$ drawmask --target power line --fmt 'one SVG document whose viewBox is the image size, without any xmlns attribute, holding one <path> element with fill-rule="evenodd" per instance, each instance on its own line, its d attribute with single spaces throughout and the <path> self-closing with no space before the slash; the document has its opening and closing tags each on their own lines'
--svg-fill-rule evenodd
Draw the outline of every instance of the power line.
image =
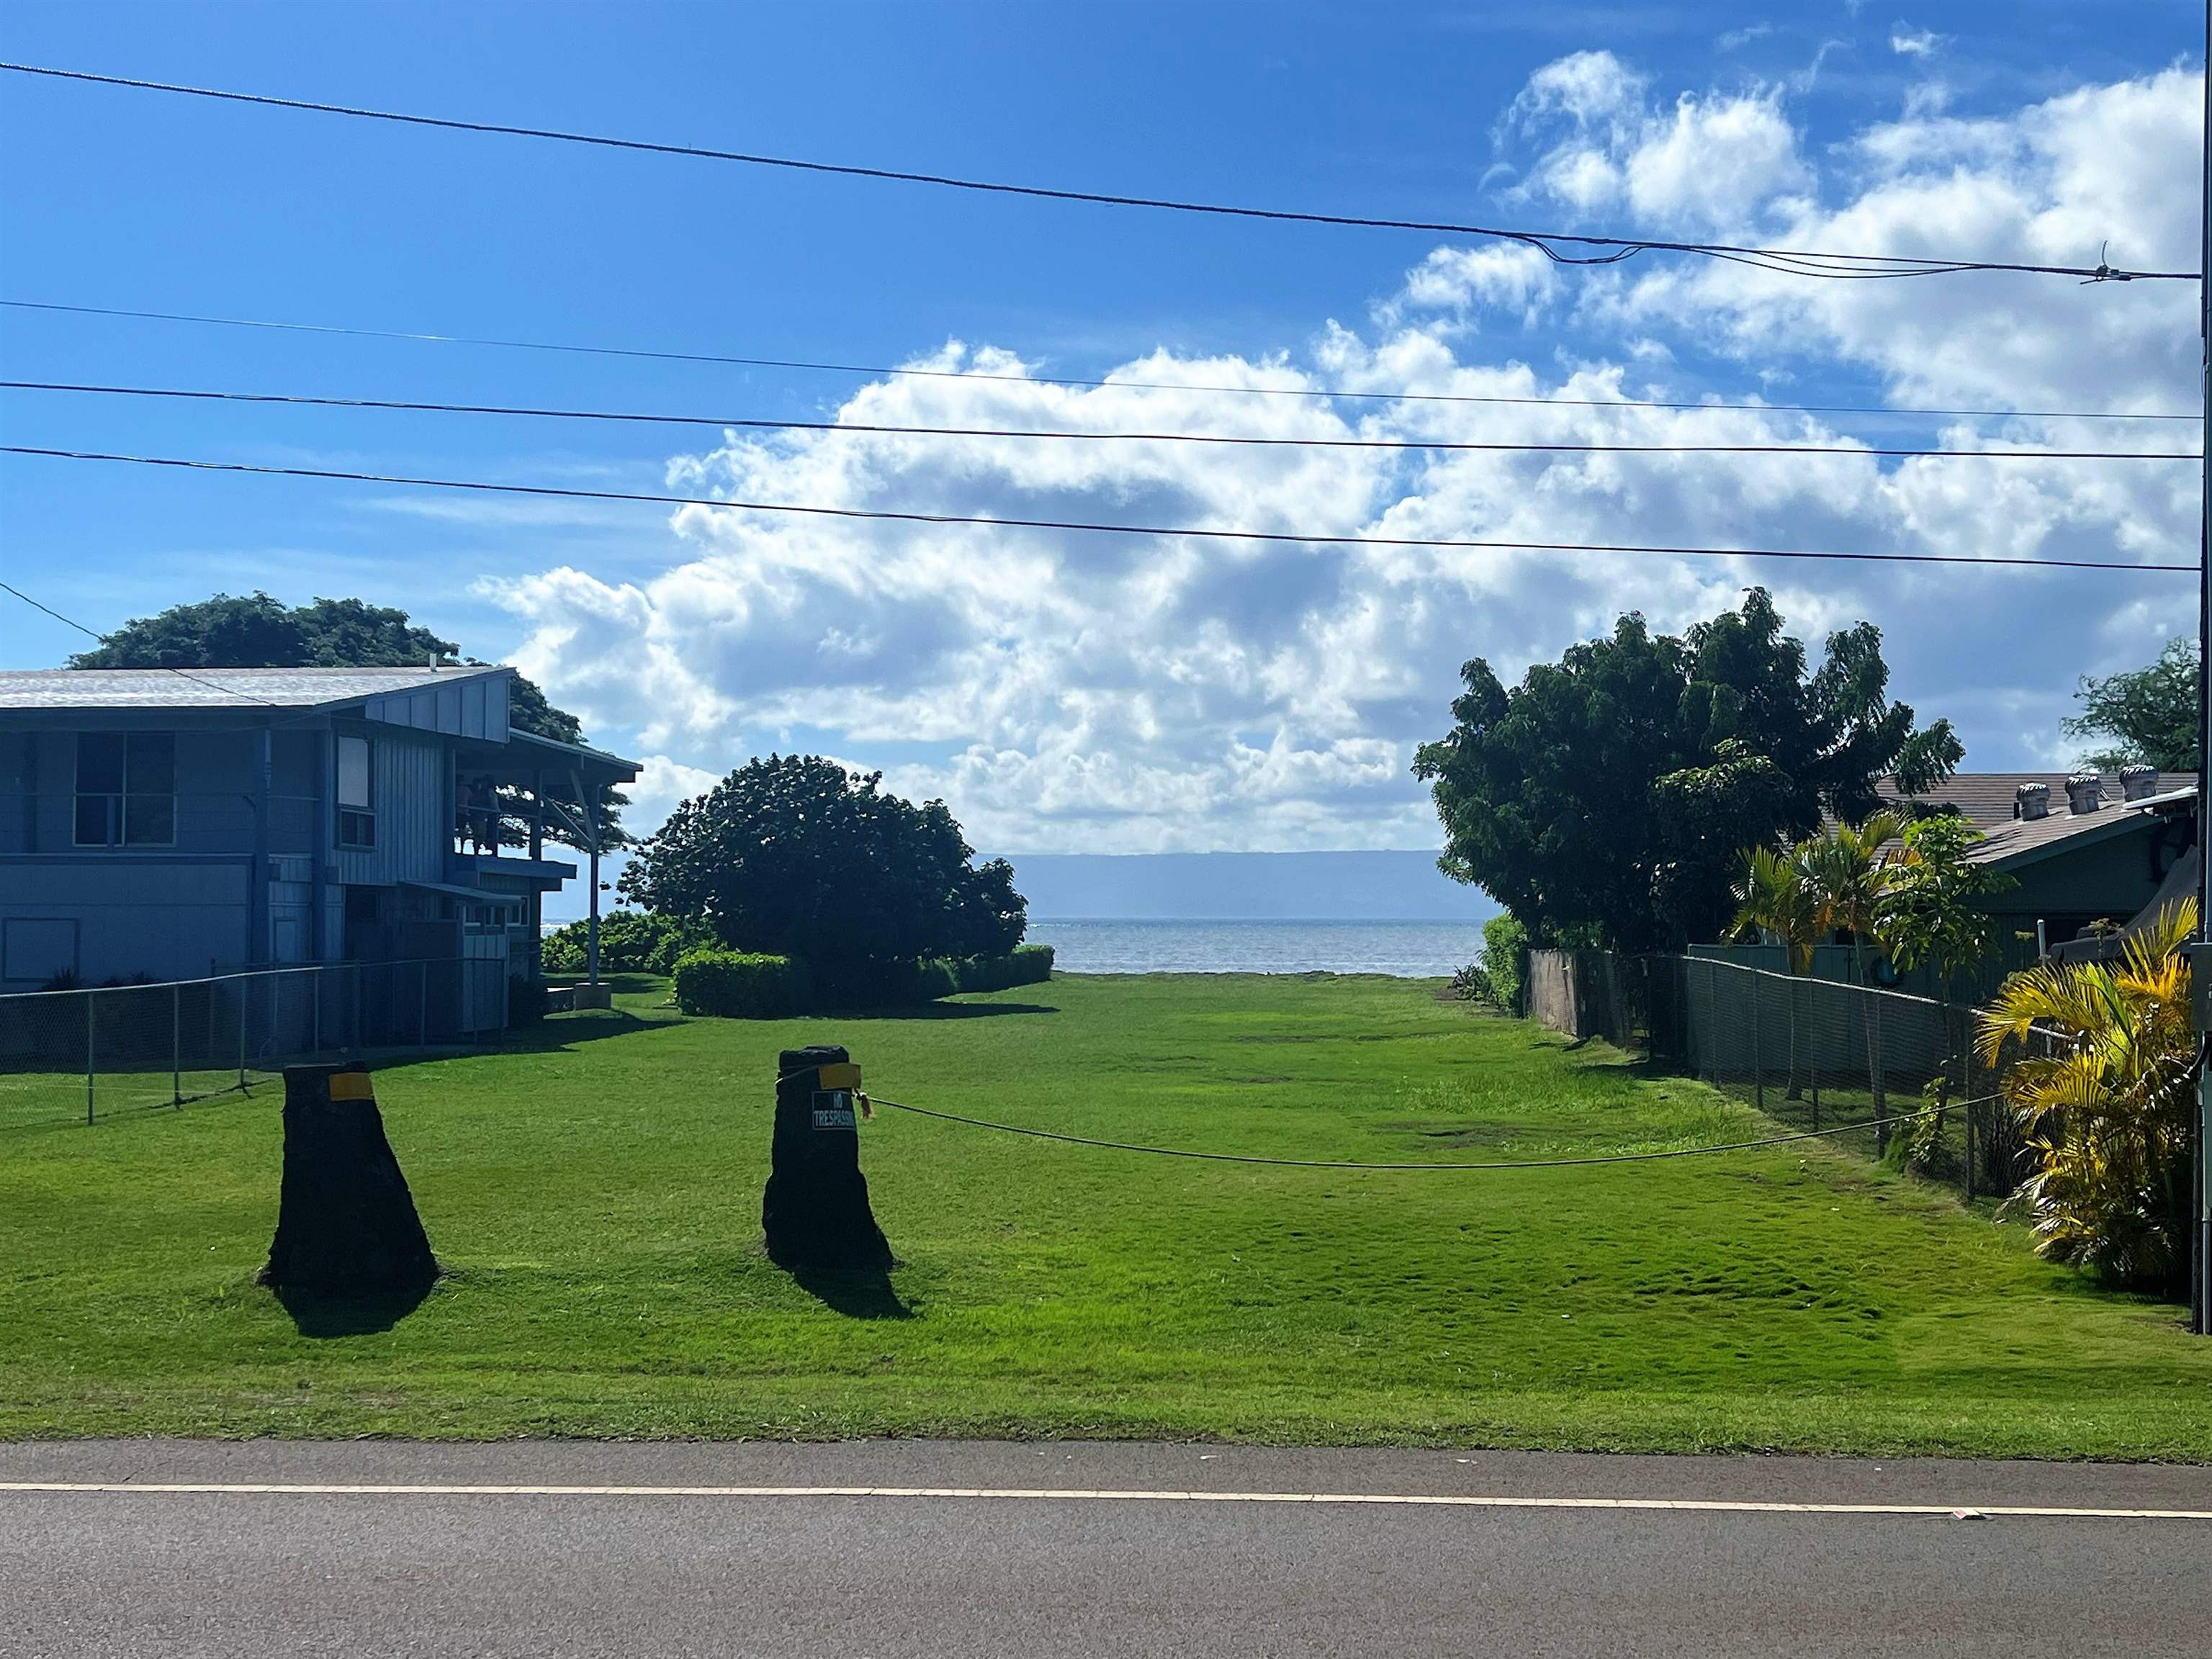
<svg viewBox="0 0 2212 1659">
<path fill-rule="evenodd" d="M 1535 248 L 1557 264 L 1610 264 L 1648 251 L 1701 255 L 1788 274 L 1831 279 L 1882 279 L 1983 271 L 2069 276 L 2085 281 L 2197 280 L 2198 273 L 2002 262 L 1823 252 L 1540 231 L 1449 222 L 1407 220 L 1262 208 L 982 180 L 929 173 L 846 164 L 521 125 L 432 116 L 1 61 L 0 69 L 22 75 L 447 131 L 519 137 L 824 174 L 920 185 L 980 193 L 1234 218 L 1460 235 L 1507 241 Z M 1591 254 L 1566 254 L 1564 246 L 1603 250 Z"/>
<path fill-rule="evenodd" d="M 1741 1142 L 1647 1152 L 1507 1162 L 1464 1163 L 1370 1162 L 1312 1159 L 1212 1152 L 1103 1139 L 965 1116 L 871 1096 L 865 1097 L 872 1104 L 969 1127 L 1088 1147 L 1195 1160 L 1294 1168 L 1401 1173 L 1490 1172 L 1640 1163 L 1761 1149 L 1914 1121 L 1948 1110 L 1959 1109 L 2003 1097 L 1993 1095 L 1973 1101 L 1954 1103 L 1883 1117 Z"/>
<path fill-rule="evenodd" d="M 1345 389 L 1339 387 L 1287 387 L 1087 378 L 823 362 L 400 331 L 0 298 L 0 307 L 70 314 L 416 343 L 888 378 L 914 378 L 1066 387 L 1337 400 L 1568 408 L 1716 410 L 1956 418 L 2199 422 L 2198 413 L 1979 409 L 1854 404 L 1820 404 L 1614 398 L 1607 399 Z"/>
<path fill-rule="evenodd" d="M 1969 450 L 1849 445 L 1603 443 L 1316 437 L 1078 429 L 951 427 L 705 416 L 188 389 L 0 380 L 0 390 L 386 411 L 420 412 L 753 430 L 918 437 L 1138 441 L 1285 448 L 1532 453 L 1799 455 L 1935 459 L 2197 461 L 2196 453 L 2031 449 Z"/>
<path fill-rule="evenodd" d="M 1250 543 L 1399 549 L 1520 550 L 2075 569 L 2197 574 L 2197 565 L 1917 553 L 1790 550 L 1494 539 L 1358 536 L 953 514 L 727 500 L 643 492 L 623 492 L 307 468 L 4 445 L 0 453 L 194 471 L 364 483 L 521 496 L 678 506 L 840 520 L 1212 539 Z"/>
</svg>

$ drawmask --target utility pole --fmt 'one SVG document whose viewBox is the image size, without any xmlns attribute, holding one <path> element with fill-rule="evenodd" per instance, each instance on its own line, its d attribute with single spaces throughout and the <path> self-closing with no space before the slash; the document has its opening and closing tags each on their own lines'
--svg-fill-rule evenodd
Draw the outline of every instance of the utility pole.
<svg viewBox="0 0 2212 1659">
<path fill-rule="evenodd" d="M 2203 449 L 2208 458 L 2202 474 L 2205 488 L 2200 510 L 2200 683 L 2198 691 L 2200 732 L 2198 787 L 2197 799 L 2199 867 L 2199 943 L 2192 961 L 2193 1000 L 2199 1035 L 2198 1108 L 2193 1176 L 2196 1240 L 2191 1286 L 2192 1329 L 2200 1335 L 2212 1336 L 2212 1057 L 2204 1054 L 2212 1008 L 2212 0 L 2207 0 L 2205 27 L 2205 142 L 2200 205 L 2205 210 L 2200 251 L 2200 317 Z"/>
</svg>

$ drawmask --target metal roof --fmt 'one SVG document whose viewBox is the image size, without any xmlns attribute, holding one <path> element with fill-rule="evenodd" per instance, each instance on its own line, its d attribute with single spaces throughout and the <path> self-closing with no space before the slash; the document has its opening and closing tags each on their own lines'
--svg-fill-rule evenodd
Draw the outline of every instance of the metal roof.
<svg viewBox="0 0 2212 1659">
<path fill-rule="evenodd" d="M 514 672 L 501 665 L 422 667 L 345 667 L 88 669 L 0 671 L 0 710 L 139 709 L 281 708 L 307 708 L 349 702 Z"/>
</svg>

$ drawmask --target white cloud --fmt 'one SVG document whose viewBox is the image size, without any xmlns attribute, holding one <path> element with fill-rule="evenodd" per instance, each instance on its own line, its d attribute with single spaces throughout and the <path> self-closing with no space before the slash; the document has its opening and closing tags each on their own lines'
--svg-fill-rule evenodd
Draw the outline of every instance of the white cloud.
<svg viewBox="0 0 2212 1659">
<path fill-rule="evenodd" d="M 1550 145 L 1531 164 L 1516 195 L 1523 200 L 1548 198 L 1583 214 L 1624 210 L 1634 222 L 1700 230 L 1744 226 L 1771 198 L 1803 186 L 1809 176 L 1777 88 L 1735 93 L 1681 94 L 1670 106 L 1650 102 L 1649 81 L 1607 52 L 1585 52 L 1561 59 L 1536 72 L 1512 106 L 1498 137 Z"/>
<path fill-rule="evenodd" d="M 487 587 L 529 628 L 517 663 L 594 726 L 627 731 L 653 757 L 633 815 L 641 825 L 754 750 L 805 745 L 881 768 L 902 793 L 945 796 L 979 845 L 1012 851 L 1433 844 L 1434 819 L 1407 769 L 1415 744 L 1441 731 L 1462 659 L 1483 653 L 1509 678 L 1634 608 L 1666 629 L 1711 614 L 1764 580 L 1800 634 L 1878 620 L 1903 693 L 2015 762 L 2040 757 L 2080 671 L 2105 672 L 2154 651 L 2161 604 L 2185 624 L 2193 589 L 2179 579 L 1553 552 L 1340 546 L 811 518 L 686 507 L 673 514 L 669 559 L 631 580 L 567 565 Z M 1787 411 L 1585 406 L 1683 392 L 1676 364 L 1733 353 L 1748 377 L 1844 362 L 1899 400 L 2051 408 L 2185 407 L 2194 377 L 2193 293 L 2182 284 L 2094 287 L 2009 278 L 1810 284 L 1729 266 L 1656 261 L 1563 276 L 1530 249 L 1442 248 L 1414 267 L 1364 333 L 1332 322 L 1280 356 L 1144 356 L 1095 389 L 1045 385 L 1007 352 L 951 342 L 919 363 L 949 374 L 865 386 L 838 412 L 845 423 L 1187 433 L 1298 440 L 1740 445 L 1848 441 L 1834 424 Z M 738 436 L 670 464 L 684 492 L 846 509 L 1392 537 L 2151 558 L 2194 549 L 2195 469 L 2142 464 L 1371 449 L 831 434 Z M 1534 76 L 1500 131 L 1542 150 L 1526 189 L 1605 191 L 1627 214 L 1764 227 L 1806 246 L 2069 260 L 2112 234 L 2114 259 L 2185 264 L 2193 258 L 2197 78 L 2175 73 L 2074 93 L 1995 119 L 1920 118 L 1867 130 L 1813 170 L 1772 90 L 1653 100 L 1648 79 L 1607 53 L 1578 53 Z M 1484 320 L 1540 315 L 1611 343 L 1610 356 L 1539 365 L 1484 353 Z M 1220 396 L 1196 386 L 1321 386 L 1511 403 Z M 2113 434 L 2027 419 L 1999 428 L 2014 444 Z"/>
<path fill-rule="evenodd" d="M 1948 38 L 1928 29 L 1912 29 L 1900 23 L 1891 35 L 1889 45 L 1893 54 L 1923 58 L 1935 55 L 1940 50 Z"/>
</svg>

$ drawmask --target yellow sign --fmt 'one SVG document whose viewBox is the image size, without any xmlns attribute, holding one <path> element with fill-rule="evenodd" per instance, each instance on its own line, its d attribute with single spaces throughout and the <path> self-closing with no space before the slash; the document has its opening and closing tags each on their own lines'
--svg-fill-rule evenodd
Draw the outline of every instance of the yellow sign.
<svg viewBox="0 0 2212 1659">
<path fill-rule="evenodd" d="M 819 1066 L 817 1087 L 823 1091 L 857 1089 L 861 1080 L 861 1069 L 857 1064 L 840 1063 Z"/>
<path fill-rule="evenodd" d="M 365 1071 L 334 1073 L 329 1079 L 328 1095 L 331 1101 L 373 1101 L 374 1097 L 370 1076 Z"/>
</svg>

